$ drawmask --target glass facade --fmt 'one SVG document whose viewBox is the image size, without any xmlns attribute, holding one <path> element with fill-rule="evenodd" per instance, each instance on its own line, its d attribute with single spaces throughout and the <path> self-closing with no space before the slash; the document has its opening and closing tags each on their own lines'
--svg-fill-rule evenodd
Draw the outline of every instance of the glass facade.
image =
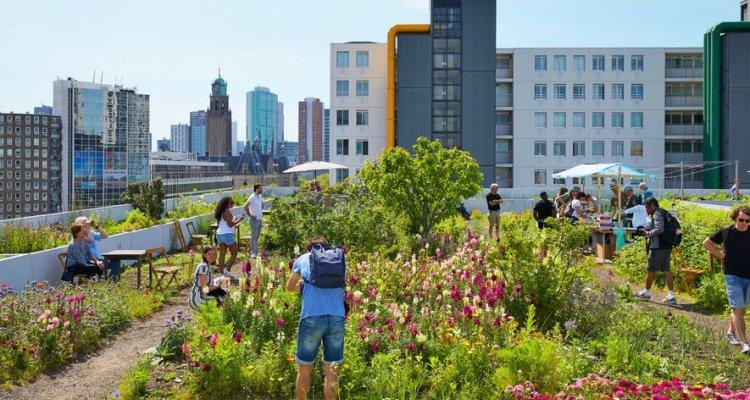
<svg viewBox="0 0 750 400">
<path fill-rule="evenodd" d="M 247 103 L 246 115 L 247 119 L 246 136 L 246 140 L 258 150 L 262 154 L 268 154 L 272 152 L 275 147 L 275 141 L 277 126 L 277 110 L 278 96 L 267 88 L 261 87 L 256 87 L 255 90 L 248 92 L 246 96 Z"/>
<path fill-rule="evenodd" d="M 432 12 L 433 78 L 433 138 L 439 140 L 445 147 L 461 146 L 461 56 L 462 52 L 461 27 L 462 20 L 461 13 L 461 0 L 436 0 L 432 2 L 433 7 Z"/>
<path fill-rule="evenodd" d="M 202 110 L 190 112 L 190 129 L 189 152 L 197 154 L 200 156 L 206 156 L 206 112 Z"/>
</svg>

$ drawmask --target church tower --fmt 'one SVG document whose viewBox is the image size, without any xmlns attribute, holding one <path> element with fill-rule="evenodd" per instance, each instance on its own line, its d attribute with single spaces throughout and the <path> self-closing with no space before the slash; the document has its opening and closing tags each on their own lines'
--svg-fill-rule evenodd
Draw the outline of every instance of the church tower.
<svg viewBox="0 0 750 400">
<path fill-rule="evenodd" d="M 212 89 L 209 106 L 206 116 L 206 138 L 207 144 L 206 148 L 209 156 L 231 156 L 232 144 L 232 124 L 231 109 L 229 108 L 227 92 L 227 83 L 221 76 L 219 71 L 219 76 L 212 82 Z"/>
</svg>

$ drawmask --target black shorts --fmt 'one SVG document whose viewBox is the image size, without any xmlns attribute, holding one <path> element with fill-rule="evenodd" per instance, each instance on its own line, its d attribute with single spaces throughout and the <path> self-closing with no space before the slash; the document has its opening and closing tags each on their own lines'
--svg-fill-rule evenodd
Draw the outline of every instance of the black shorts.
<svg viewBox="0 0 750 400">
<path fill-rule="evenodd" d="M 648 272 L 670 272 L 670 261 L 671 249 L 650 249 L 648 253 Z"/>
</svg>

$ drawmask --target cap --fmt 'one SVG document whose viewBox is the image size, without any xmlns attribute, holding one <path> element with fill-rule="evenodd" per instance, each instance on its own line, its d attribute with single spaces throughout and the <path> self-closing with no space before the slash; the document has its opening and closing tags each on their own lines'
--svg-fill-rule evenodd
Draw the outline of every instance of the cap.
<svg viewBox="0 0 750 400">
<path fill-rule="evenodd" d="M 91 221 L 85 216 L 80 216 L 75 219 L 75 223 L 87 223 Z"/>
</svg>

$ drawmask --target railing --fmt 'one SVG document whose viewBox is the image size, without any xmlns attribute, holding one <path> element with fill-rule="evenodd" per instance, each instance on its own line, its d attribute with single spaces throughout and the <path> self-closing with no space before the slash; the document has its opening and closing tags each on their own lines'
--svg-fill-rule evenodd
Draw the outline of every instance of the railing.
<svg viewBox="0 0 750 400">
<path fill-rule="evenodd" d="M 665 71 L 665 78 L 703 78 L 703 70 L 694 68 L 690 69 L 676 68 L 667 68 Z"/>
<path fill-rule="evenodd" d="M 699 125 L 665 125 L 665 135 L 669 136 L 690 135 L 703 135 L 703 125 L 701 124 Z"/>
<path fill-rule="evenodd" d="M 503 95 L 499 96 L 496 96 L 496 106 L 499 107 L 512 107 L 513 103 L 513 96 L 511 95 Z"/>
<path fill-rule="evenodd" d="M 668 107 L 703 107 L 703 97 L 693 96 L 669 96 L 665 98 L 665 105 Z"/>
<path fill-rule="evenodd" d="M 495 127 L 495 135 L 512 135 L 513 133 L 513 128 L 512 124 L 496 124 Z"/>
<path fill-rule="evenodd" d="M 511 164 L 513 161 L 513 156 L 512 152 L 503 152 L 501 153 L 496 153 L 495 157 L 496 161 L 496 164 Z"/>
<path fill-rule="evenodd" d="M 496 69 L 496 79 L 511 78 L 513 77 L 513 74 L 512 69 Z"/>
<path fill-rule="evenodd" d="M 693 162 L 703 162 L 703 153 L 683 153 L 665 152 L 665 163 Z"/>
</svg>

